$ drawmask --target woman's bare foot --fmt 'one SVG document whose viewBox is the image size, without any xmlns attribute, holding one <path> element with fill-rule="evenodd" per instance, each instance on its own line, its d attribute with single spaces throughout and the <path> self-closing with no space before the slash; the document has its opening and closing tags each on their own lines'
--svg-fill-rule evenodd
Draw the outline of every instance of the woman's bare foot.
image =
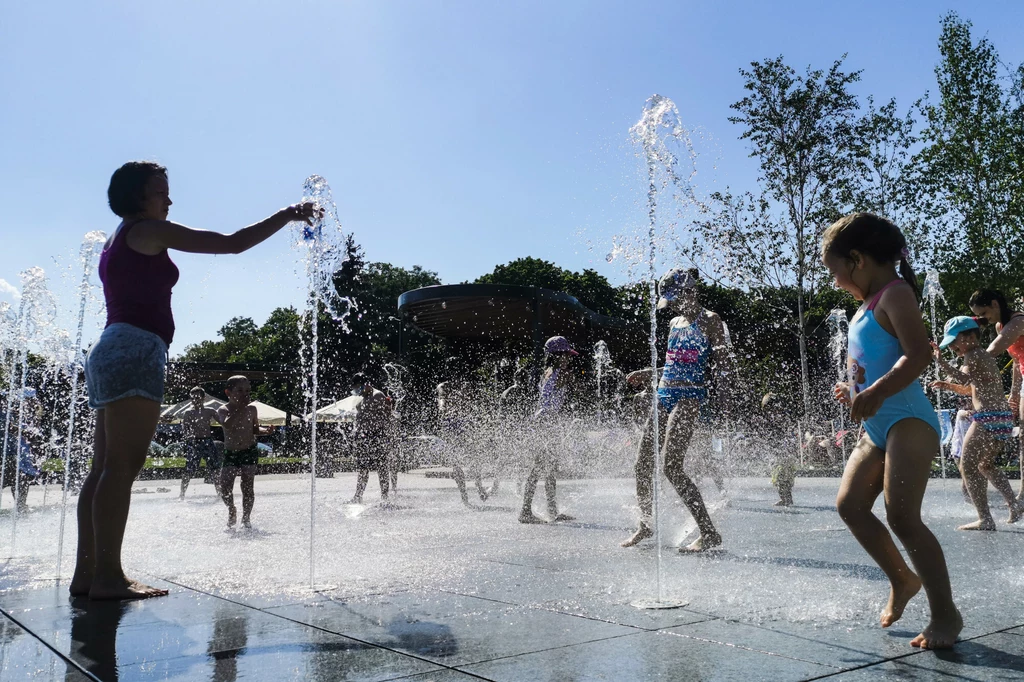
<svg viewBox="0 0 1024 682">
<path fill-rule="evenodd" d="M 994 520 L 990 519 L 986 520 L 979 520 L 975 522 L 957 527 L 957 530 L 968 530 L 991 531 L 996 531 L 996 526 Z"/>
<path fill-rule="evenodd" d="M 653 530 L 644 524 L 641 524 L 633 536 L 621 543 L 621 547 L 631 547 L 640 543 L 640 542 L 653 536 Z"/>
<path fill-rule="evenodd" d="M 712 534 L 706 534 L 702 535 L 696 540 L 688 546 L 678 549 L 682 553 L 702 553 L 722 545 L 723 541 L 721 536 L 717 532 Z"/>
<path fill-rule="evenodd" d="M 922 586 L 921 580 L 916 574 L 910 573 L 906 580 L 899 586 L 891 586 L 889 601 L 880 616 L 880 623 L 883 628 L 887 628 L 900 619 L 908 603 L 920 590 Z"/>
<path fill-rule="evenodd" d="M 122 577 L 118 580 L 106 581 L 95 580 L 89 592 L 89 598 L 95 600 L 129 600 L 144 599 L 168 595 L 168 590 L 149 586 L 139 582 Z"/>
<path fill-rule="evenodd" d="M 911 646 L 927 649 L 947 649 L 953 647 L 963 627 L 963 621 L 960 613 L 956 610 L 954 617 L 946 621 L 938 621 L 934 618 L 922 632 L 910 642 Z"/>
<path fill-rule="evenodd" d="M 533 514 L 532 511 L 523 510 L 518 517 L 518 522 L 525 524 L 545 524 L 547 522 Z"/>
</svg>

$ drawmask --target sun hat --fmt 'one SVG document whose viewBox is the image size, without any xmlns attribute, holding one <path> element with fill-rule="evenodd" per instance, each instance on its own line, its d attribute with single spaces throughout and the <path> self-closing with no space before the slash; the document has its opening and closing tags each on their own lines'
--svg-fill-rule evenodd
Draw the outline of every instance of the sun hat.
<svg viewBox="0 0 1024 682">
<path fill-rule="evenodd" d="M 954 342 L 959 334 L 965 331 L 979 329 L 979 325 L 973 317 L 963 316 L 956 316 L 948 320 L 944 327 L 944 336 L 939 345 L 940 348 L 945 349 Z"/>
<path fill-rule="evenodd" d="M 545 342 L 544 349 L 545 352 L 550 354 L 561 353 L 568 353 L 572 355 L 578 355 L 566 338 L 562 336 L 555 336 L 550 338 Z"/>
<path fill-rule="evenodd" d="M 660 298 L 657 305 L 657 309 L 662 309 L 668 306 L 670 302 L 676 299 L 683 291 L 697 287 L 698 280 L 690 270 L 679 268 L 673 268 L 664 274 L 659 283 L 659 288 Z"/>
</svg>

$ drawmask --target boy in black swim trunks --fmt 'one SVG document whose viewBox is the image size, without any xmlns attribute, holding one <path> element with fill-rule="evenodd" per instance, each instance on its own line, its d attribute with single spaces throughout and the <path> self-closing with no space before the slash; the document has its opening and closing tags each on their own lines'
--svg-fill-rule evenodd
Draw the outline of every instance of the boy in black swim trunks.
<svg viewBox="0 0 1024 682">
<path fill-rule="evenodd" d="M 221 478 L 221 495 L 229 511 L 228 526 L 233 527 L 237 521 L 237 511 L 234 504 L 233 491 L 235 478 L 240 475 L 243 504 L 242 524 L 246 529 L 251 528 L 250 517 L 254 502 L 254 479 L 259 456 L 255 435 L 258 430 L 257 409 L 250 405 L 251 399 L 250 383 L 246 377 L 238 375 L 229 378 L 225 392 L 229 402 L 218 410 L 218 418 L 223 427 L 225 448 Z"/>
</svg>

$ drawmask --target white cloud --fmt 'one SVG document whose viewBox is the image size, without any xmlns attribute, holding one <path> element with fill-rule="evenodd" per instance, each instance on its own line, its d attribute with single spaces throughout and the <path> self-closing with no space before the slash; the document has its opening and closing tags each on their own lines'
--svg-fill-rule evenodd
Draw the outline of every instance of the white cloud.
<svg viewBox="0 0 1024 682">
<path fill-rule="evenodd" d="M 0 294 L 6 294 L 10 295 L 13 299 L 20 299 L 21 295 L 19 290 L 15 287 L 4 280 L 5 279 L 0 278 Z"/>
</svg>

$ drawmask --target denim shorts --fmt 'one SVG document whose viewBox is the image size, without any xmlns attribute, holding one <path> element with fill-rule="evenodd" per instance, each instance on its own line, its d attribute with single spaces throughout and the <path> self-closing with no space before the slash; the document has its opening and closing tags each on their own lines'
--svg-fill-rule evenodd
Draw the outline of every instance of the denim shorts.
<svg viewBox="0 0 1024 682">
<path fill-rule="evenodd" d="M 111 403 L 125 398 L 139 396 L 159 403 L 163 400 L 165 372 L 167 360 L 167 346 L 158 335 L 126 323 L 114 323 L 105 328 L 99 339 L 89 352 L 85 363 L 85 372 L 90 408 L 101 409 Z"/>
</svg>

